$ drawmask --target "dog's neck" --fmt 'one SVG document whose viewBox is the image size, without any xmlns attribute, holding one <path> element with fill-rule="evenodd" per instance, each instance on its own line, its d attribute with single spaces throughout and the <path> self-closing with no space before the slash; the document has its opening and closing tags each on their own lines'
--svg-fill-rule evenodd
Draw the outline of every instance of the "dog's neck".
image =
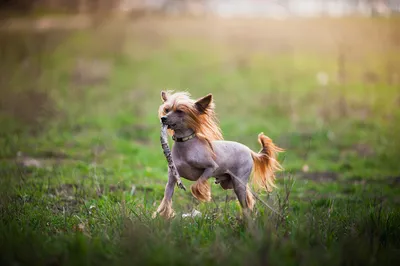
<svg viewBox="0 0 400 266">
<path fill-rule="evenodd" d="M 174 136 L 177 138 L 184 138 L 189 136 L 195 133 L 194 130 L 193 130 L 189 128 L 185 129 L 174 130 Z"/>
</svg>

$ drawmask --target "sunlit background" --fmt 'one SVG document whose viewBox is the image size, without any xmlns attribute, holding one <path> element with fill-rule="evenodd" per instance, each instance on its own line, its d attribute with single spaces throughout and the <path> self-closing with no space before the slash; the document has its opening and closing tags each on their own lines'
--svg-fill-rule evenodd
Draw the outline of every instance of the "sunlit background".
<svg viewBox="0 0 400 266">
<path fill-rule="evenodd" d="M 266 248 L 273 266 L 293 263 L 334 265 L 351 261 L 364 265 L 395 261 L 395 252 L 399 250 L 400 157 L 400 2 L 396 0 L 236 0 L 37 0 L 1 0 L 0 5 L 0 165 L 0 200 L 1 234 L 0 249 L 0 262 L 25 264 L 33 258 L 43 265 L 50 259 L 62 265 L 86 258 L 86 264 L 109 263 L 122 251 L 118 248 L 125 235 L 135 234 L 149 244 L 147 251 L 129 251 L 127 261 L 148 262 L 164 265 L 161 256 L 167 256 L 170 264 L 197 264 L 207 259 L 210 265 L 219 263 L 265 265 L 264 257 L 253 253 L 252 245 Z M 286 217 L 278 219 L 258 205 L 258 227 L 248 237 L 235 218 L 240 212 L 234 193 L 212 184 L 213 203 L 200 203 L 187 192 L 175 191 L 174 208 L 179 218 L 195 210 L 212 219 L 178 221 L 170 229 L 149 218 L 161 200 L 167 177 L 167 166 L 159 142 L 160 131 L 157 110 L 161 103 L 160 92 L 164 89 L 189 91 L 195 99 L 212 92 L 221 128 L 226 139 L 240 142 L 258 152 L 257 134 L 263 132 L 287 151 L 279 157 L 285 169 L 277 175 L 278 188 L 271 195 L 259 194 Z M 146 236 L 131 231 L 127 223 L 142 223 L 153 231 Z M 63 240 L 76 233 L 83 233 L 82 239 L 65 248 Z M 264 235 L 264 229 L 272 230 L 273 239 L 256 238 Z M 265 213 L 275 218 L 263 219 Z M 101 239 L 94 245 L 90 239 Z M 184 255 L 194 259 L 189 263 Z"/>
</svg>

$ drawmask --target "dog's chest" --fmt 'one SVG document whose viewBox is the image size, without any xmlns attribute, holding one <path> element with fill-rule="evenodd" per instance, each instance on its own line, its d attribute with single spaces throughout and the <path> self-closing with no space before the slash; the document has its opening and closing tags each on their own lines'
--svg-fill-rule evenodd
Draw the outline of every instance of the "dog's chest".
<svg viewBox="0 0 400 266">
<path fill-rule="evenodd" d="M 192 160 L 195 160 L 196 154 L 196 150 L 189 147 L 188 146 L 186 150 L 185 147 L 180 147 L 174 146 L 172 153 L 173 160 L 176 167 L 180 176 L 187 179 L 194 181 L 198 179 L 203 172 L 205 170 L 194 166 L 197 164 Z"/>
</svg>

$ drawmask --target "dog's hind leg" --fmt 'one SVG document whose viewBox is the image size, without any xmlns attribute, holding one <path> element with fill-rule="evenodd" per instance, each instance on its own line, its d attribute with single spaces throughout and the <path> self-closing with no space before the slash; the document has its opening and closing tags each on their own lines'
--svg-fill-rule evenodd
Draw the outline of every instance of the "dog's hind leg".
<svg viewBox="0 0 400 266">
<path fill-rule="evenodd" d="M 233 188 L 236 195 L 243 210 L 244 214 L 248 214 L 253 209 L 254 205 L 254 199 L 248 187 L 248 182 L 251 171 L 250 171 L 238 176 L 231 174 L 232 178 Z"/>
</svg>

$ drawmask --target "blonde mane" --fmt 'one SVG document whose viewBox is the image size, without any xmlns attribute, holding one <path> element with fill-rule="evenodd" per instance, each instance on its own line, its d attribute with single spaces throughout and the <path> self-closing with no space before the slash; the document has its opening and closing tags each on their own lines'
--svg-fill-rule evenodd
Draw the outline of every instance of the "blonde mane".
<svg viewBox="0 0 400 266">
<path fill-rule="evenodd" d="M 190 94 L 187 92 L 179 92 L 173 93 L 173 91 L 166 91 L 167 98 L 167 102 L 166 100 L 163 105 L 160 106 L 159 111 L 159 117 L 165 115 L 165 108 L 169 108 L 173 110 L 180 110 L 184 112 L 187 116 L 187 126 L 192 129 L 193 129 L 199 139 L 206 141 L 212 150 L 211 142 L 215 140 L 223 140 L 222 132 L 218 124 L 218 120 L 215 113 L 215 105 L 213 99 L 205 110 L 200 111 L 196 106 L 196 101 L 190 98 Z M 173 131 L 169 129 L 169 132 L 172 136 Z"/>
</svg>

